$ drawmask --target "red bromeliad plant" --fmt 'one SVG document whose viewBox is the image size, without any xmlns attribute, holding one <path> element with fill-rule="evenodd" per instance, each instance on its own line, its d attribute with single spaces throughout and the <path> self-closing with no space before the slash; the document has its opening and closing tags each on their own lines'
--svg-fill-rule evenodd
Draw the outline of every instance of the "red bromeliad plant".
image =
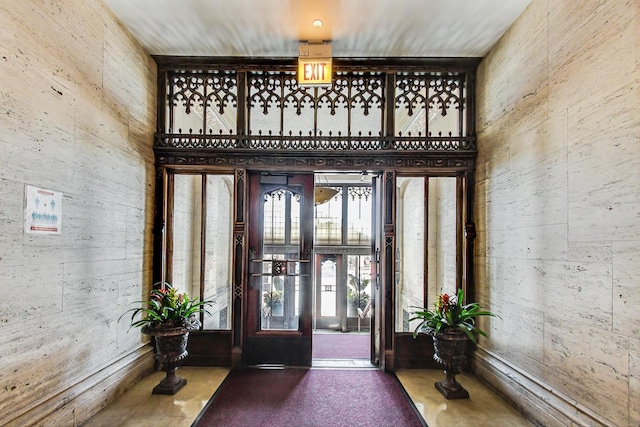
<svg viewBox="0 0 640 427">
<path fill-rule="evenodd" d="M 413 334 L 414 338 L 421 332 L 431 335 L 436 335 L 449 329 L 456 329 L 464 331 L 471 341 L 476 342 L 476 334 L 480 334 L 486 337 L 486 333 L 480 329 L 475 325 L 475 321 L 478 316 L 500 316 L 488 311 L 482 311 L 478 303 L 462 304 L 464 296 L 463 290 L 459 289 L 456 295 L 452 296 L 448 294 L 444 294 L 438 295 L 435 304 L 435 310 L 431 310 L 421 309 L 412 313 L 413 315 L 410 320 L 422 320 L 415 329 Z"/>
<path fill-rule="evenodd" d="M 195 320 L 195 315 L 204 312 L 209 314 L 205 307 L 211 304 L 211 301 L 199 301 L 198 298 L 190 299 L 186 293 L 180 293 L 168 283 L 166 282 L 162 284 L 157 283 L 150 292 L 150 299 L 147 301 L 137 301 L 137 303 L 143 303 L 142 307 L 135 308 L 128 310 L 121 317 L 128 312 L 132 312 L 130 327 L 139 327 L 146 326 L 154 328 L 164 328 L 187 327 Z M 135 317 L 141 313 L 145 316 L 136 321 Z"/>
</svg>

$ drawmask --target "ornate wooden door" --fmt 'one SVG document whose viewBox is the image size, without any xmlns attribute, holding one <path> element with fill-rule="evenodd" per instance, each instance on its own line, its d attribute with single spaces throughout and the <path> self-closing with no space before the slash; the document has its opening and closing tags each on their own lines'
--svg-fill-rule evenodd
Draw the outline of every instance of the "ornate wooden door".
<svg viewBox="0 0 640 427">
<path fill-rule="evenodd" d="M 270 365 L 311 366 L 312 322 L 312 275 L 314 180 L 312 174 L 293 174 L 271 175 L 254 173 L 249 175 L 249 274 L 246 298 L 246 332 L 243 352 L 245 365 Z"/>
</svg>

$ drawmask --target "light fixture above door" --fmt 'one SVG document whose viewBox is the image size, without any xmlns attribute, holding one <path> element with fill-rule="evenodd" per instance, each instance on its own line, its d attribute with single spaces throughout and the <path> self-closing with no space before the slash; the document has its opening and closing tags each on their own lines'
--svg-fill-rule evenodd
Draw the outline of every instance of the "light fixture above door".
<svg viewBox="0 0 640 427">
<path fill-rule="evenodd" d="M 339 190 L 329 187 L 320 187 L 316 186 L 314 190 L 314 202 L 316 206 L 323 204 L 327 202 L 337 194 L 338 194 Z"/>
</svg>

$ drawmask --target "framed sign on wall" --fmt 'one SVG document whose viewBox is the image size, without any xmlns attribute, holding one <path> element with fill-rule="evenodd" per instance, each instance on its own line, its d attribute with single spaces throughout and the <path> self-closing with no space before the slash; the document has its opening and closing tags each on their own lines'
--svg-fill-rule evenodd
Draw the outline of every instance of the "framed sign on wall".
<svg viewBox="0 0 640 427">
<path fill-rule="evenodd" d="M 25 185 L 25 233 L 30 234 L 61 234 L 62 208 L 62 193 L 33 186 Z"/>
</svg>

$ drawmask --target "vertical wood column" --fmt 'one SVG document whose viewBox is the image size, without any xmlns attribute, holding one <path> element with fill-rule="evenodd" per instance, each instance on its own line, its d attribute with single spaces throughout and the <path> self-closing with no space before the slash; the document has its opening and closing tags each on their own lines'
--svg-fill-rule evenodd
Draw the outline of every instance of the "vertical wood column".
<svg viewBox="0 0 640 427">
<path fill-rule="evenodd" d="M 165 167 L 156 167 L 155 182 L 155 195 L 153 237 L 153 270 L 152 279 L 154 284 L 165 280 L 165 276 L 166 272 L 164 271 L 166 263 L 165 256 L 165 226 L 167 207 L 167 173 Z"/>
<path fill-rule="evenodd" d="M 385 103 L 384 108 L 383 125 L 385 140 L 382 145 L 383 149 L 393 149 L 393 148 L 390 142 L 392 140 L 395 133 L 395 73 L 389 72 L 386 76 L 385 87 L 383 97 Z"/>
<path fill-rule="evenodd" d="M 476 72 L 477 66 L 474 66 L 473 72 L 466 72 L 466 94 L 467 100 L 464 104 L 466 109 L 465 108 L 466 131 L 466 135 L 474 137 L 475 141 L 476 131 L 476 99 L 475 95 L 476 87 Z"/>
<path fill-rule="evenodd" d="M 463 288 L 468 301 L 476 301 L 474 273 L 475 253 L 475 242 L 476 234 L 474 212 L 475 182 L 475 171 L 468 171 L 465 173 L 464 186 L 465 205 L 464 214 L 465 234 L 464 242 L 465 244 L 464 249 L 465 253 L 463 279 Z"/>
<path fill-rule="evenodd" d="M 174 203 L 175 197 L 174 192 L 175 174 L 166 172 L 164 191 L 165 200 L 164 205 L 164 226 L 163 249 L 163 273 L 164 281 L 166 281 L 173 284 L 173 263 L 174 241 Z"/>
<path fill-rule="evenodd" d="M 394 323 L 395 285 L 395 248 L 396 244 L 395 227 L 395 219 L 396 215 L 395 202 L 395 171 L 385 171 L 383 185 L 383 238 L 384 246 L 382 249 L 382 293 L 383 297 L 382 316 L 381 322 L 383 329 L 381 345 L 384 350 L 384 356 L 382 369 L 386 371 L 393 371 L 395 358 L 394 349 L 394 343 L 395 327 Z"/>
<path fill-rule="evenodd" d="M 156 128 L 156 135 L 162 135 L 168 131 L 167 127 L 171 127 L 173 125 L 166 126 L 166 108 L 168 104 L 167 92 L 168 80 L 168 74 L 166 70 L 158 71 L 157 80 L 157 100 L 156 121 L 157 119 Z"/>
<path fill-rule="evenodd" d="M 463 234 L 463 227 L 465 223 L 464 212 L 464 197 L 463 193 L 464 189 L 463 183 L 464 179 L 462 175 L 458 175 L 456 178 L 456 229 L 455 239 L 456 253 L 455 259 L 456 271 L 456 289 L 462 288 L 463 284 L 463 249 L 465 246 Z M 465 291 L 465 300 L 466 298 L 466 289 Z"/>
<path fill-rule="evenodd" d="M 247 120 L 247 110 L 248 102 L 246 101 L 247 93 L 247 71 L 242 71 L 237 73 L 237 106 L 238 104 L 236 123 L 237 147 L 240 148 L 249 148 L 249 142 L 246 136 L 249 132 Z"/>
<path fill-rule="evenodd" d="M 248 276 L 246 223 L 247 195 L 248 188 L 246 180 L 246 170 L 239 169 L 234 172 L 235 177 L 234 182 L 235 186 L 234 197 L 233 253 L 233 264 L 232 281 L 233 285 L 232 304 L 232 347 L 231 362 L 233 368 L 238 368 L 242 366 L 243 309 L 243 296 L 246 292 L 246 285 Z"/>
<path fill-rule="evenodd" d="M 424 277 L 422 285 L 423 291 L 423 307 L 430 307 L 434 302 L 429 300 L 428 281 L 430 268 L 429 257 L 429 232 L 430 230 L 429 225 L 430 205 L 429 201 L 430 183 L 430 178 L 426 176 L 423 183 L 424 191 L 424 219 L 423 223 L 424 237 L 423 241 L 424 261 L 423 277 Z"/>
</svg>

